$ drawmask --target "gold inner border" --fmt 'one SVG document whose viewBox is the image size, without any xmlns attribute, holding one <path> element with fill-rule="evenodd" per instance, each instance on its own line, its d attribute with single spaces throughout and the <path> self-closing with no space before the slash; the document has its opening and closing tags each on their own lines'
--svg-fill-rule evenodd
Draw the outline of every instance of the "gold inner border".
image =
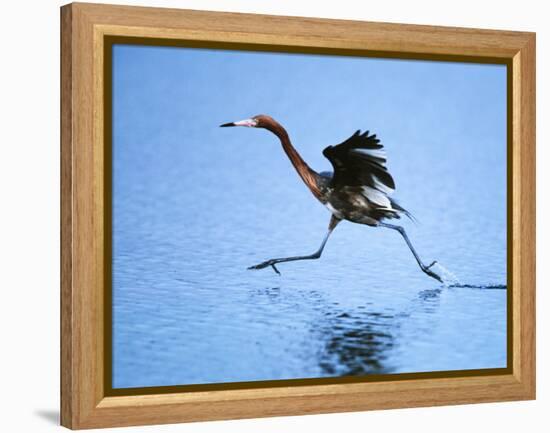
<svg viewBox="0 0 550 433">
<path fill-rule="evenodd" d="M 389 382 L 414 379 L 448 378 L 505 375 L 513 373 L 513 279 L 512 192 L 512 156 L 513 109 L 512 100 L 513 60 L 480 56 L 448 55 L 417 53 L 406 53 L 353 49 L 305 47 L 251 43 L 203 41 L 161 38 L 103 35 L 104 129 L 104 280 L 104 352 L 103 361 L 104 381 L 104 396 L 128 396 L 222 390 L 229 390 L 358 383 L 371 382 Z M 192 48 L 202 48 L 224 50 L 343 56 L 411 60 L 421 60 L 505 65 L 507 77 L 507 195 L 507 362 L 507 366 L 503 368 L 460 370 L 429 372 L 382 374 L 318 378 L 257 381 L 123 388 L 112 388 L 112 364 L 113 358 L 112 335 L 112 159 L 112 49 L 114 44 Z"/>
</svg>

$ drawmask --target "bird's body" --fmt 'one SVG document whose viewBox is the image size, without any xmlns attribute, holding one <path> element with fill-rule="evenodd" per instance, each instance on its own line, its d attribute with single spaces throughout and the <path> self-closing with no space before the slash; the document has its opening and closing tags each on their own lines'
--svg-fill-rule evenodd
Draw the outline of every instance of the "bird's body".
<svg viewBox="0 0 550 433">
<path fill-rule="evenodd" d="M 396 187 L 394 181 L 386 167 L 386 157 L 383 147 L 375 135 L 369 135 L 369 131 L 362 134 L 357 130 L 354 135 L 338 145 L 326 147 L 322 152 L 332 164 L 335 172 L 328 172 L 316 173 L 298 156 L 294 149 L 288 149 L 287 153 L 301 177 L 317 199 L 328 208 L 331 213 L 338 219 L 376 227 L 381 220 L 399 218 L 403 214 L 410 215 L 390 197 Z M 284 148 L 288 148 L 290 142 L 285 130 L 280 126 L 274 128 L 275 133 L 281 134 Z"/>
<path fill-rule="evenodd" d="M 382 208 L 380 205 L 370 199 L 371 196 L 370 191 L 363 187 L 351 186 L 346 186 L 337 190 L 328 186 L 324 192 L 324 200 L 321 201 L 335 217 L 341 220 L 347 220 L 355 223 L 373 226 L 377 226 L 380 221 L 389 218 L 398 218 L 399 216 L 396 211 L 387 207 Z"/>
<path fill-rule="evenodd" d="M 220 126 L 247 126 L 267 129 L 278 137 L 284 150 L 300 177 L 313 194 L 332 214 L 328 231 L 318 251 L 310 255 L 271 259 L 250 268 L 260 269 L 270 266 L 278 273 L 275 264 L 291 261 L 319 258 L 332 231 L 340 221 L 345 220 L 374 227 L 381 226 L 396 230 L 403 236 L 422 270 L 427 274 L 441 282 L 441 278 L 429 269 L 434 265 L 425 266 L 414 249 L 402 227 L 386 223 L 385 220 L 398 219 L 403 215 L 411 217 L 410 213 L 389 196 L 395 191 L 395 183 L 386 166 L 386 155 L 384 149 L 376 135 L 369 135 L 369 131 L 362 133 L 358 130 L 345 141 L 335 146 L 327 146 L 322 153 L 331 163 L 334 169 L 333 173 L 326 172 L 318 173 L 310 168 L 293 146 L 286 130 L 270 116 L 259 115 L 237 122 L 226 123 Z"/>
</svg>

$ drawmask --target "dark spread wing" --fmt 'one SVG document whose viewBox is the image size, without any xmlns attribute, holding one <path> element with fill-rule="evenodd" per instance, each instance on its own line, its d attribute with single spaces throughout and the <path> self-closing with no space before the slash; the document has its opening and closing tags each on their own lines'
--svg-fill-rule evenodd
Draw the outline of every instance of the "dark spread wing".
<svg viewBox="0 0 550 433">
<path fill-rule="evenodd" d="M 334 175 L 331 181 L 331 186 L 335 187 L 348 186 L 368 186 L 386 194 L 392 193 L 395 188 L 395 184 L 393 179 L 386 167 L 386 156 L 383 147 L 375 134 L 369 136 L 369 130 L 362 134 L 359 129 L 352 136 L 342 143 L 335 146 L 329 146 L 323 150 L 323 155 L 330 161 L 334 168 Z"/>
</svg>

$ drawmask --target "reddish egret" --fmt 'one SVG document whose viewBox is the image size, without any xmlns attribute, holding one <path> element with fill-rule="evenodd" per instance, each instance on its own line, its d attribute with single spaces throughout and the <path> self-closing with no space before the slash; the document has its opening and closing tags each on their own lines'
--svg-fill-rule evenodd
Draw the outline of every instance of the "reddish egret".
<svg viewBox="0 0 550 433">
<path fill-rule="evenodd" d="M 249 119 L 222 124 L 221 127 L 243 126 L 268 129 L 280 139 L 283 149 L 301 178 L 316 198 L 329 209 L 332 215 L 329 223 L 328 230 L 318 250 L 314 254 L 270 259 L 248 269 L 261 269 L 271 266 L 276 273 L 281 274 L 275 264 L 293 261 L 319 259 L 330 235 L 340 221 L 345 220 L 374 227 L 385 227 L 396 231 L 403 237 L 423 272 L 441 282 L 442 278 L 431 270 L 436 261 L 427 266 L 422 261 L 414 248 L 403 227 L 385 222 L 385 220 L 398 219 L 403 215 L 411 217 L 410 213 L 389 196 L 395 189 L 394 181 L 386 166 L 386 156 L 380 141 L 375 134 L 369 136 L 369 130 L 362 134 L 359 130 L 343 142 L 335 146 L 329 146 L 323 150 L 323 155 L 331 162 L 335 173 L 324 172 L 318 173 L 311 169 L 294 148 L 285 129 L 276 121 L 268 115 L 257 115 Z"/>
</svg>

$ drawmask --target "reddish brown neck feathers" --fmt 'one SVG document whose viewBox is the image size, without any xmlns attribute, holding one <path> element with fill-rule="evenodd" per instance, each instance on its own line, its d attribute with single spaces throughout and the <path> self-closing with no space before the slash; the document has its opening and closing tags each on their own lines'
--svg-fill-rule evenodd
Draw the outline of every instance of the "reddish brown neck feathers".
<svg viewBox="0 0 550 433">
<path fill-rule="evenodd" d="M 316 198 L 320 198 L 321 193 L 317 182 L 318 174 L 308 166 L 293 146 L 285 129 L 277 122 L 270 118 L 265 120 L 264 121 L 264 127 L 276 135 L 280 140 L 283 148 L 285 152 L 301 178 L 309 189 L 310 189 Z"/>
</svg>

